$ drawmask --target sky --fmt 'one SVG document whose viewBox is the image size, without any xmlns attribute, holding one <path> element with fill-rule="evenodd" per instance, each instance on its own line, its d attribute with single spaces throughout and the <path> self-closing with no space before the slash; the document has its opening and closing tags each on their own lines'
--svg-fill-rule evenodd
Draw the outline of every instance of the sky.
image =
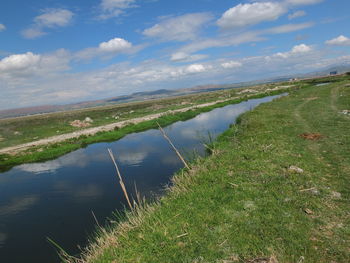
<svg viewBox="0 0 350 263">
<path fill-rule="evenodd" d="M 52 104 L 65 104 L 88 100 L 94 100 L 149 90 L 187 88 L 197 85 L 233 83 L 282 76 L 288 74 L 312 72 L 333 65 L 350 62 L 350 0 L 344 0 L 176 0 L 29 0 L 1 0 L 0 7 L 0 109 L 5 109 Z"/>
</svg>

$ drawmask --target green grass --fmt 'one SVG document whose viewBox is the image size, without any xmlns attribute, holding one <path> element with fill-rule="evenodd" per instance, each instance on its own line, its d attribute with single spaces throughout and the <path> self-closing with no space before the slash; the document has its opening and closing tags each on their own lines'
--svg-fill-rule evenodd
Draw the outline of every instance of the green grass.
<svg viewBox="0 0 350 263">
<path fill-rule="evenodd" d="M 72 151 L 85 147 L 90 144 L 100 142 L 111 142 L 120 139 L 126 135 L 135 132 L 139 132 L 158 127 L 157 122 L 161 125 L 165 126 L 178 121 L 183 121 L 194 117 L 203 112 L 207 112 L 212 110 L 215 108 L 226 106 L 226 105 L 238 103 L 248 99 L 259 98 L 267 96 L 279 94 L 289 90 L 277 91 L 272 91 L 261 93 L 255 95 L 243 96 L 241 98 L 215 104 L 216 105 L 196 109 L 180 113 L 171 114 L 163 116 L 157 119 L 136 124 L 132 124 L 116 130 L 108 132 L 102 132 L 92 136 L 80 136 L 79 138 L 71 139 L 58 143 L 37 147 L 33 147 L 28 150 L 12 156 L 10 155 L 0 155 L 0 172 L 6 171 L 19 164 L 43 161 L 54 159 Z M 297 89 L 298 86 L 290 89 L 290 90 Z"/>
<path fill-rule="evenodd" d="M 239 118 L 239 123 L 230 127 L 214 144 L 214 150 L 211 156 L 195 161 L 189 171 L 182 170 L 174 178 L 174 186 L 157 202 L 127 213 L 123 221 L 111 224 L 106 229 L 98 231 L 95 238 L 81 256 L 84 262 L 104 263 L 111 262 L 149 263 L 260 262 L 251 260 L 264 257 L 274 257 L 280 262 L 350 262 L 349 245 L 350 228 L 349 223 L 350 129 L 350 117 L 339 113 L 342 109 L 350 109 L 350 94 L 349 79 L 325 86 L 313 87 L 293 92 L 288 96 L 260 106 L 254 110 L 245 114 Z M 303 139 L 299 135 L 306 132 L 323 134 L 321 139 L 313 141 Z M 288 168 L 292 165 L 302 168 L 304 173 L 291 172 Z"/>
</svg>

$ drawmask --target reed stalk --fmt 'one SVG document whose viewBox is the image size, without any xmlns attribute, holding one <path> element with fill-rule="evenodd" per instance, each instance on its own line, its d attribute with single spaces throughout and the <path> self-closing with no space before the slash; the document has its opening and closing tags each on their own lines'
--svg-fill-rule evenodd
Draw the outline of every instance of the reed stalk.
<svg viewBox="0 0 350 263">
<path fill-rule="evenodd" d="M 175 151 L 179 158 L 183 163 L 187 169 L 190 169 L 189 166 L 185 160 L 175 146 L 165 132 L 158 122 L 157 123 L 157 124 L 163 136 L 169 143 L 172 147 L 174 151 Z"/>
<path fill-rule="evenodd" d="M 129 206 L 132 211 L 133 207 L 130 201 L 126 188 L 121 175 L 117 164 L 114 156 L 112 150 L 108 148 L 108 151 L 111 158 L 113 162 L 117 172 L 119 178 L 119 182 L 125 196 Z"/>
</svg>

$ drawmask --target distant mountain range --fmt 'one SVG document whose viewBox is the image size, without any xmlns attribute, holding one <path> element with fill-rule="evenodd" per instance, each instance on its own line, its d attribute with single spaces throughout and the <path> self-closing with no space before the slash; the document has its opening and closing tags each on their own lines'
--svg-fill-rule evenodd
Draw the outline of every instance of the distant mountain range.
<svg viewBox="0 0 350 263">
<path fill-rule="evenodd" d="M 230 85 L 210 85 L 196 86 L 196 87 L 173 90 L 162 89 L 153 91 L 145 92 L 138 92 L 128 95 L 126 95 L 105 99 L 90 101 L 86 101 L 77 103 L 62 105 L 45 105 L 13 109 L 5 110 L 0 110 L 0 119 L 23 116 L 38 114 L 49 113 L 89 108 L 93 107 L 102 106 L 125 103 L 129 102 L 144 101 L 153 99 L 157 99 L 175 96 L 178 96 L 196 93 L 206 92 L 231 88 L 242 86 L 245 86 L 242 84 L 234 84 Z"/>
<path fill-rule="evenodd" d="M 350 71 L 350 62 L 348 63 L 338 64 L 323 69 L 316 72 L 301 74 L 297 74 L 268 79 L 245 82 L 231 84 L 217 85 L 213 84 L 196 86 L 191 88 L 186 88 L 174 90 L 163 89 L 145 92 L 138 92 L 128 95 L 119 96 L 101 100 L 87 101 L 64 105 L 45 105 L 21 108 L 5 110 L 0 110 L 0 119 L 38 114 L 72 110 L 117 104 L 129 102 L 142 101 L 190 94 L 214 91 L 227 89 L 244 87 L 249 86 L 266 83 L 280 82 L 289 80 L 293 78 L 308 78 L 329 75 L 330 72 L 335 71 L 340 74 Z"/>
</svg>

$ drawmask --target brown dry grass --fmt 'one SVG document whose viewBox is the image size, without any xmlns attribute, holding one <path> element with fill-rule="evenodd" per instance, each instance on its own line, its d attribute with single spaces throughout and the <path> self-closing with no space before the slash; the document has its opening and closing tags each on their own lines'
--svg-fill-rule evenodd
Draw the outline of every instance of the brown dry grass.
<svg viewBox="0 0 350 263">
<path fill-rule="evenodd" d="M 324 137 L 322 134 L 318 133 L 303 133 L 298 136 L 300 137 L 307 140 L 318 140 Z"/>
</svg>

